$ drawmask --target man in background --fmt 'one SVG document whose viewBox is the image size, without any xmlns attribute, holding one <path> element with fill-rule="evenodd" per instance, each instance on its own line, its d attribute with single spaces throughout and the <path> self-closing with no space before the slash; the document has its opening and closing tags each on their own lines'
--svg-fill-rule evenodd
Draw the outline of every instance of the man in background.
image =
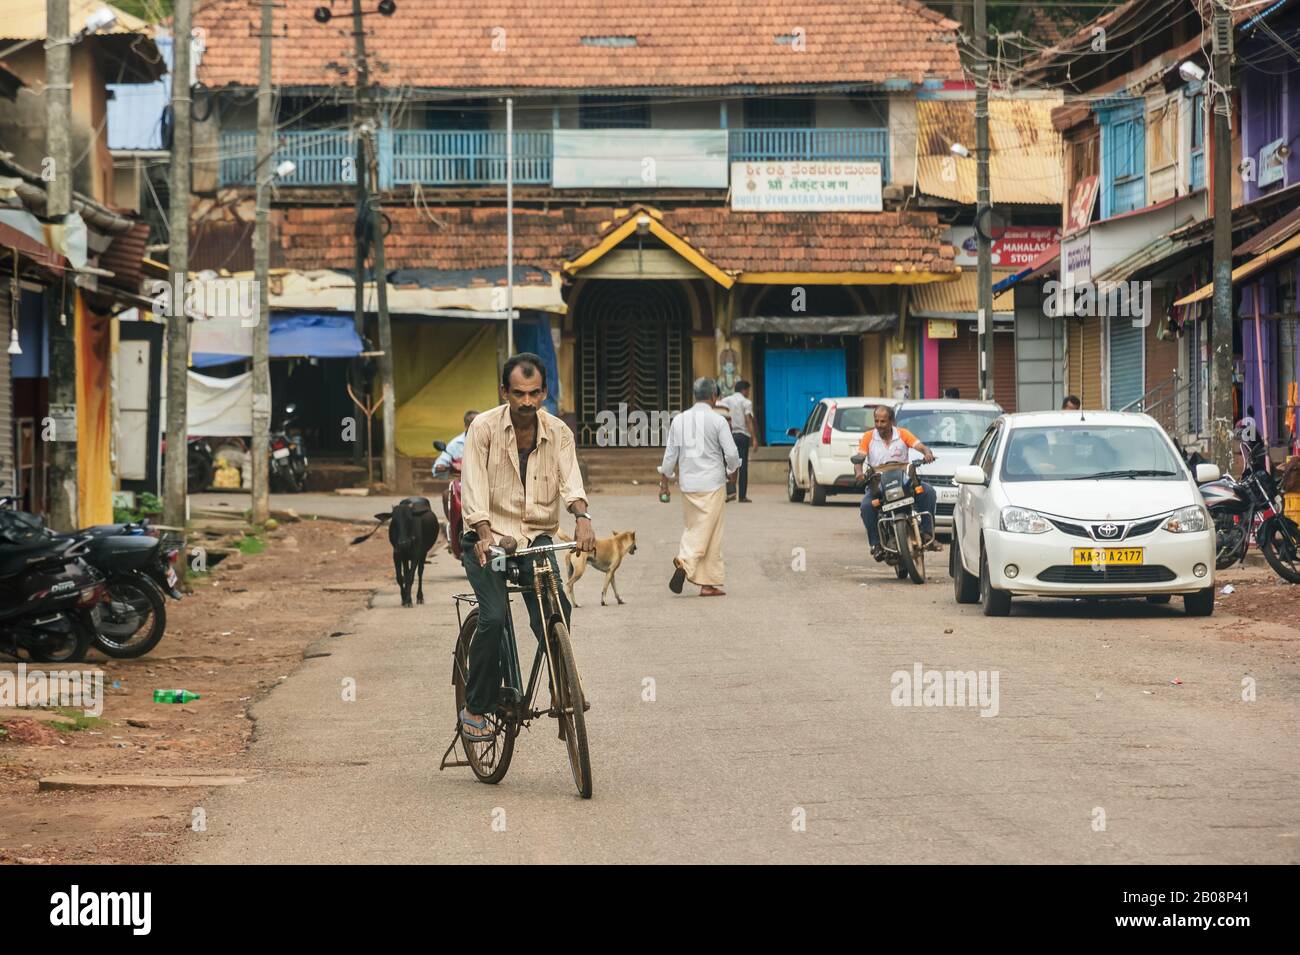
<svg viewBox="0 0 1300 955">
<path fill-rule="evenodd" d="M 738 475 L 739 503 L 752 502 L 747 496 L 748 466 L 748 455 L 750 448 L 756 444 L 756 429 L 753 416 L 753 404 L 750 397 L 751 383 L 746 380 L 737 380 L 733 394 L 718 400 L 717 405 L 725 409 L 729 416 L 732 435 L 740 458 L 740 467 Z M 729 481 L 727 495 L 729 501 L 736 490 Z"/>
<path fill-rule="evenodd" d="M 444 479 L 450 471 L 453 461 L 463 459 L 466 437 L 470 424 L 479 413 L 474 410 L 465 411 L 463 419 L 464 431 L 452 439 L 447 445 L 445 450 L 440 453 L 433 466 L 433 476 Z"/>
<path fill-rule="evenodd" d="M 1060 410 L 1071 411 L 1081 410 L 1081 400 L 1077 395 L 1072 394 L 1065 396 Z"/>
<path fill-rule="evenodd" d="M 668 502 L 668 480 L 676 475 L 683 499 L 684 528 L 669 587 L 672 592 L 680 594 L 687 579 L 701 587 L 700 596 L 724 596 L 725 573 L 722 556 L 722 543 L 725 508 L 725 488 L 728 479 L 741 465 L 728 422 L 715 410 L 718 386 L 711 378 L 699 378 L 693 383 L 695 405 L 673 418 L 660 467 L 660 500 Z"/>
</svg>

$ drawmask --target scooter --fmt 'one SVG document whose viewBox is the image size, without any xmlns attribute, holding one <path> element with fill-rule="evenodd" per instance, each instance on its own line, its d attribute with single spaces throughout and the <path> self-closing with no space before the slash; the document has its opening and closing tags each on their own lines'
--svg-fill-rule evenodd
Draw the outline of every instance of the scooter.
<svg viewBox="0 0 1300 955">
<path fill-rule="evenodd" d="M 461 501 L 461 459 L 452 459 L 450 470 L 451 478 L 442 496 L 443 511 L 446 518 L 446 528 L 449 550 L 458 560 L 461 555 L 460 540 L 463 528 Z M 440 440 L 435 440 L 432 445 L 440 452 L 446 452 L 446 443 Z"/>
<path fill-rule="evenodd" d="M 876 559 L 893 566 L 899 579 L 908 578 L 915 584 L 924 584 L 926 575 L 924 557 L 927 539 L 922 526 L 922 512 L 916 507 L 916 496 L 921 493 L 921 484 L 916 472 L 917 464 L 913 462 L 905 466 L 877 469 L 867 466 L 864 473 L 866 482 L 873 490 L 873 504 L 878 510 L 878 532 L 883 555 Z M 856 465 L 865 463 L 865 455 L 857 452 L 850 460 Z M 929 539 L 933 539 L 933 527 L 928 530 Z"/>
<path fill-rule="evenodd" d="M 92 643 L 98 622 L 98 606 L 103 594 L 103 576 L 82 559 L 87 543 L 53 538 L 32 526 L 20 512 L 0 511 L 0 559 L 0 652 L 44 663 L 68 663 L 83 660 Z"/>
</svg>

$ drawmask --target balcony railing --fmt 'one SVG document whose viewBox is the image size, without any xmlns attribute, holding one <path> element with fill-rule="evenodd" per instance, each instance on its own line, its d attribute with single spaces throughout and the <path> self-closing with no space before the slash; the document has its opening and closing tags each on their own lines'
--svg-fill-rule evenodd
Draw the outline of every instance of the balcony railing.
<svg viewBox="0 0 1300 955">
<path fill-rule="evenodd" d="M 506 133 L 501 130 L 453 131 L 383 130 L 377 134 L 381 187 L 419 183 L 435 187 L 504 184 L 506 177 Z M 883 181 L 889 181 L 889 134 L 887 129 L 845 128 L 795 128 L 791 129 L 737 129 L 729 132 L 729 157 L 732 162 L 803 161 L 880 161 Z M 286 185 L 315 187 L 355 183 L 355 143 L 347 130 L 303 130 L 278 132 L 276 154 L 263 175 L 269 175 L 284 159 L 293 162 L 296 170 L 282 182 Z M 514 132 L 514 181 L 518 184 L 546 185 L 552 181 L 552 138 L 550 130 Z M 219 178 L 221 185 L 253 185 L 257 134 L 252 131 L 225 131 L 220 136 Z"/>
<path fill-rule="evenodd" d="M 801 128 L 767 129 L 731 129 L 729 149 L 731 162 L 800 161 L 876 161 L 882 164 L 882 181 L 889 182 L 889 132 L 882 128 Z"/>
</svg>

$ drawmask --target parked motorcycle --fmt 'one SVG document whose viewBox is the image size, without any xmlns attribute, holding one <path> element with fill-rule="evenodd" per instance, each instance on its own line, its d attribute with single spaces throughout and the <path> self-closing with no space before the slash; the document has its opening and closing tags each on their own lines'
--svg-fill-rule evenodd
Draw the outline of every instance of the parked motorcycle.
<svg viewBox="0 0 1300 955">
<path fill-rule="evenodd" d="M 44 663 L 68 663 L 82 660 L 93 643 L 103 589 L 103 576 L 81 558 L 88 546 L 87 542 L 53 538 L 21 512 L 0 510 L 0 592 L 0 652 Z"/>
<path fill-rule="evenodd" d="M 153 649 L 162 638 L 166 627 L 165 595 L 180 599 L 176 567 L 181 549 L 173 542 L 163 540 L 147 521 L 94 526 L 66 535 L 55 534 L 45 527 L 40 517 L 11 510 L 11 523 L 21 524 L 32 544 L 42 539 L 77 545 L 83 560 L 104 577 L 95 628 L 94 645 L 108 656 L 119 658 L 138 658 Z M 12 507 L 17 503 L 13 498 L 2 498 L 0 507 Z"/>
<path fill-rule="evenodd" d="M 452 459 L 450 469 L 450 480 L 442 496 L 443 509 L 446 520 L 446 530 L 449 549 L 458 560 L 461 555 L 460 539 L 463 528 L 461 504 L 461 467 L 462 463 L 460 459 Z M 440 452 L 446 452 L 446 443 L 436 439 L 432 445 Z"/>
<path fill-rule="evenodd" d="M 301 493 L 306 490 L 308 461 L 300 434 L 290 434 L 289 429 L 296 420 L 296 405 L 290 404 L 285 407 L 285 417 L 279 430 L 270 434 L 270 483 L 272 490 L 279 492 Z"/>
<path fill-rule="evenodd" d="M 904 466 L 876 469 L 868 466 L 865 470 L 866 484 L 872 488 L 873 502 L 878 512 L 878 534 L 883 553 L 878 559 L 894 567 L 898 578 L 910 578 L 915 585 L 925 583 L 925 568 L 924 555 L 926 542 L 922 530 L 922 513 L 916 506 L 916 495 L 920 493 L 920 482 L 916 470 L 916 462 Z M 859 453 L 852 456 L 851 461 L 856 465 L 863 464 L 866 455 Z"/>
<path fill-rule="evenodd" d="M 1300 583 L 1300 527 L 1285 515 L 1282 495 L 1268 468 L 1267 459 L 1260 457 L 1238 432 L 1242 445 L 1243 459 L 1250 462 L 1239 481 L 1230 475 L 1200 486 L 1200 490 L 1215 524 L 1216 534 L 1216 568 L 1222 570 L 1245 560 L 1252 533 L 1261 552 L 1274 572 L 1289 582 Z"/>
</svg>

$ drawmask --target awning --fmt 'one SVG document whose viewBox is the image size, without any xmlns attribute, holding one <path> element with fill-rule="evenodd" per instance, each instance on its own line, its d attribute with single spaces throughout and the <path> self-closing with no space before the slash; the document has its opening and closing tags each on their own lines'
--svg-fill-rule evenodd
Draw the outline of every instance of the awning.
<svg viewBox="0 0 1300 955">
<path fill-rule="evenodd" d="M 355 330 L 353 316 L 334 313 L 272 315 L 269 339 L 269 357 L 274 358 L 304 357 L 325 358 L 349 358 L 358 356 L 365 349 Z M 243 326 L 236 320 L 195 322 L 191 327 L 192 367 L 209 367 L 251 357 L 253 328 Z"/>
<path fill-rule="evenodd" d="M 1300 205 L 1293 211 L 1260 231 L 1233 250 L 1233 256 L 1250 255 L 1258 255 L 1283 242 L 1300 231 Z"/>
<path fill-rule="evenodd" d="M 1231 275 L 1233 285 L 1266 269 L 1270 266 L 1300 252 L 1300 234 L 1296 234 L 1286 241 L 1233 270 Z M 1214 284 L 1211 282 L 1192 293 L 1176 301 L 1174 306 L 1183 306 L 1210 298 L 1213 293 Z"/>
<path fill-rule="evenodd" d="M 993 293 L 998 294 L 1025 280 L 1032 280 L 1055 272 L 1059 269 L 1060 244 L 1054 244 L 1025 268 L 993 284 Z"/>
<path fill-rule="evenodd" d="M 440 278 L 423 270 L 403 270 L 391 274 L 386 290 L 389 314 L 445 315 L 448 310 L 461 310 L 466 317 L 505 320 L 503 286 L 462 272 L 447 273 Z M 328 270 L 307 271 L 273 271 L 270 279 L 269 302 L 271 308 L 339 312 L 352 316 L 355 306 L 355 282 L 350 274 Z M 561 291 L 561 276 L 557 273 L 548 274 L 543 284 L 522 284 L 523 275 L 538 271 L 528 266 L 518 266 L 515 272 L 521 283 L 514 286 L 513 309 L 565 314 L 566 308 Z M 377 287 L 372 280 L 364 286 L 366 309 L 373 312 L 377 309 Z M 410 284 L 396 284 L 398 276 L 410 280 Z M 252 273 L 237 273 L 238 277 L 252 279 Z"/>
<path fill-rule="evenodd" d="M 1168 234 L 1160 237 L 1093 277 L 1092 281 L 1104 291 L 1106 286 L 1128 281 L 1146 270 L 1184 253 L 1197 250 L 1211 238 L 1207 233 L 1183 238 L 1173 238 Z"/>
<path fill-rule="evenodd" d="M 912 315 L 921 318 L 937 318 L 963 320 L 975 320 L 978 316 L 979 301 L 978 273 L 966 270 L 954 282 L 936 283 L 918 286 L 913 290 L 909 299 L 909 310 Z M 1009 315 L 1014 312 L 1014 303 L 1011 294 L 996 296 L 993 302 L 993 312 Z M 995 295 L 998 281 L 1013 274 L 1003 268 L 993 272 Z"/>
<path fill-rule="evenodd" d="M 856 315 L 852 316 L 752 316 L 735 318 L 732 327 L 733 334 L 779 333 L 807 335 L 849 335 L 891 330 L 897 326 L 898 319 L 896 315 Z"/>
</svg>

